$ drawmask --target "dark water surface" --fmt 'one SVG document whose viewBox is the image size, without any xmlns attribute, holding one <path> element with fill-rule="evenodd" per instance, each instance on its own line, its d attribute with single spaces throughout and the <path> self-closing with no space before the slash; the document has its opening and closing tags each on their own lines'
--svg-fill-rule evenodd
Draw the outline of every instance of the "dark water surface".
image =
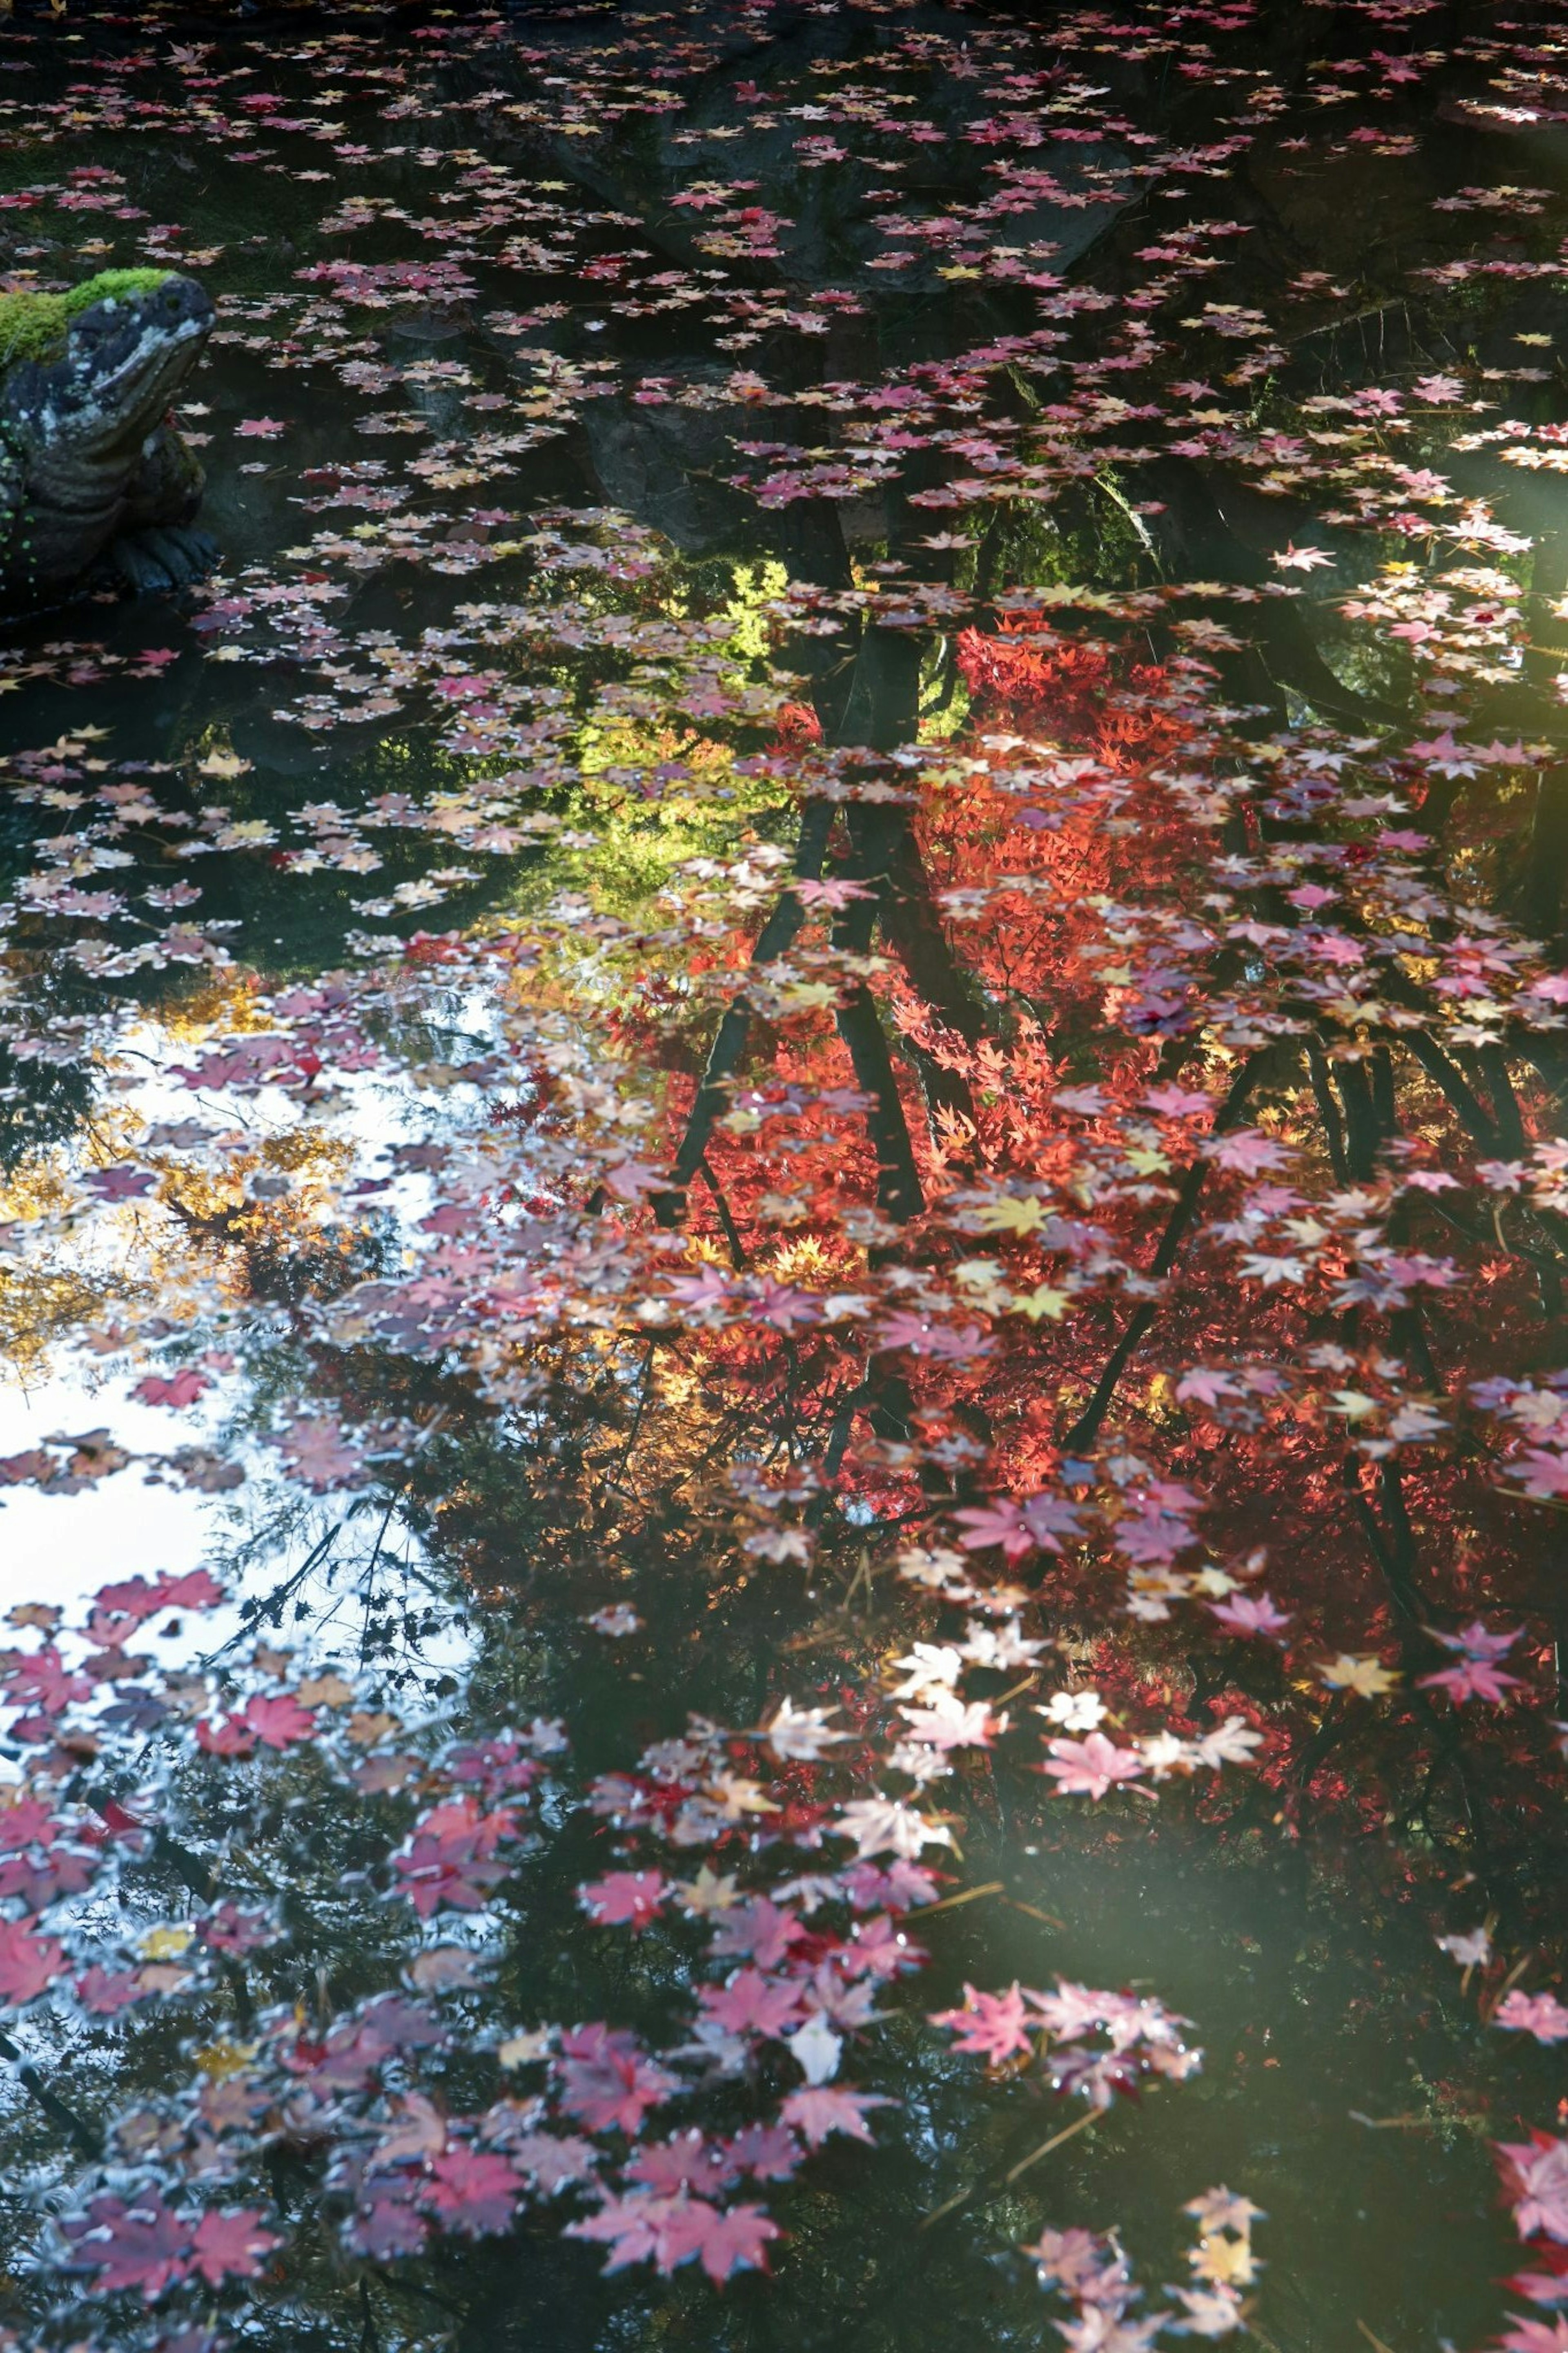
<svg viewBox="0 0 1568 2353">
<path fill-rule="evenodd" d="M 1489 1721 L 1469 1780 L 1374 1728 L 1373 1699 L 1342 1746 L 1311 1659 L 1326 1650 L 1394 1658 L 1398 1595 L 1350 1588 L 1369 1573 L 1337 1470 L 1319 1476 L 1289 1434 L 1220 1433 L 1212 1474 L 1253 1448 L 1252 1496 L 1212 1557 L 1274 1544 L 1274 1587 L 1318 1648 L 1225 1647 L 1201 1614 L 1153 1663 L 1113 1599 L 1053 1595 L 1051 1555 L 989 1566 L 1069 1645 L 1021 1704 L 1095 1682 L 1114 1709 L 1146 1671 L 1297 1744 L 1276 1773 L 1061 1799 L 1017 1757 L 958 1750 L 956 1777 L 916 1801 L 963 1820 L 941 1893 L 994 1892 L 902 1926 L 930 1952 L 851 2045 L 876 2147 L 840 2136 L 788 2183 L 752 2186 L 786 2232 L 770 2276 L 605 2276 L 560 2224 L 592 2209 L 525 2202 L 509 2231 L 435 2232 L 422 2253 L 345 2240 L 343 2156 L 421 2083 L 455 2116 L 499 2097 L 498 2036 L 599 2017 L 678 2041 L 695 1971 L 662 1919 L 639 1937 L 585 1917 L 576 1884 L 652 1854 L 622 1853 L 581 1789 L 691 1714 L 745 1732 L 786 1692 L 857 1723 L 911 1640 L 953 1640 L 889 1568 L 889 1530 L 1055 1477 L 1028 1401 L 944 1422 L 990 1464 L 944 1488 L 890 1455 L 847 1486 L 815 1569 L 741 1551 L 730 1466 L 845 1462 L 829 1398 L 799 1407 L 804 1437 L 763 1427 L 798 1344 L 810 1403 L 809 1349 L 772 1325 L 763 1372 L 655 1390 L 633 1283 L 595 1333 L 591 1279 L 549 1314 L 522 1294 L 537 1264 L 569 1261 L 553 1219 L 604 1184 L 615 1120 L 581 1091 L 611 1039 L 604 1085 L 623 1104 L 689 1087 L 707 1050 L 712 996 L 688 990 L 667 897 L 718 874 L 715 935 L 753 931 L 796 854 L 780 703 L 814 704 L 830 746 L 973 745 L 977 735 L 1069 732 L 996 705 L 955 668 L 957 631 L 1033 596 L 1183 587 L 1154 619 L 1112 612 L 1136 659 L 1213 659 L 1203 691 L 1258 737 L 1389 747 L 1454 727 L 1539 745 L 1528 762 L 1424 776 L 1435 878 L 1559 965 L 1564 844 L 1555 640 L 1567 565 L 1555 429 L 1568 306 L 1557 257 L 1568 234 L 1558 11 L 1387 5 L 1038 12 L 930 6 L 569 11 L 386 25 L 99 16 L 0 26 L 0 262 L 13 289 L 165 258 L 213 292 L 220 324 L 177 415 L 206 468 L 221 573 L 175 598 L 103 597 L 6 625 L 0 1601 L 63 1609 L 72 1622 L 104 1582 L 205 1567 L 226 1597 L 157 1645 L 158 1678 L 247 1660 L 258 1630 L 300 1678 L 340 1672 L 422 1753 L 536 1715 L 566 1719 L 577 1780 L 545 1798 L 514 1881 L 414 1927 L 376 1861 L 413 1819 L 316 1776 L 303 1744 L 228 1767 L 127 1723 L 55 1763 L 61 1804 L 93 1807 L 111 1784 L 166 1842 L 56 1901 L 45 1926 L 83 1964 L 196 1915 L 170 1840 L 215 1857 L 224 1894 L 276 1905 L 269 1943 L 118 2016 L 33 1999 L 0 2093 L 1 2316 L 20 2342 L 191 2346 L 910 2348 L 1054 2342 L 1053 2312 L 1017 2248 L 1045 2229 L 1114 2228 L 1152 2299 L 1185 2274 L 1184 2201 L 1218 2181 L 1257 2200 L 1252 2321 L 1264 2347 L 1415 2348 L 1492 2341 L 1519 2256 L 1489 2147 L 1561 2116 L 1556 2051 L 1486 2024 L 1476 1983 L 1433 1940 L 1502 1916 L 1488 1998 L 1553 1983 L 1561 1922 L 1560 1493 L 1523 1507 L 1516 1488 L 1415 1507 L 1434 1580 L 1409 1621 L 1527 1623 L 1531 1712 Z M 261 2104 L 220 2163 L 200 2156 L 178 2085 L 245 2081 L 257 2015 L 299 2004 L 323 2034 L 447 1933 L 481 1956 L 472 1990 L 437 1989 L 446 2038 L 350 2130 L 325 2111 L 282 2124 Z M 1191 2022 L 1203 2072 L 1118 2102 L 1089 2130 L 1007 2178 L 1075 2119 L 1036 2073 L 990 2084 L 924 2017 L 963 1998 L 1055 1978 L 1148 1992 Z M 54 2226 L 96 2195 L 264 2211 L 282 2252 L 205 2282 L 176 2274 L 147 2295 L 61 2268 Z M 1419 645 L 1339 608 L 1386 563 L 1469 565 L 1470 617 L 1438 647 L 1453 692 L 1422 700 Z M 1455 1399 L 1468 1377 L 1540 1376 L 1562 1362 L 1557 1323 L 1513 1299 L 1431 1329 L 1436 1381 Z M 1363 456 L 1381 386 L 1420 418 L 1386 466 L 1439 466 L 1449 507 L 1332 480 L 1336 430 Z M 852 599 L 879 576 L 927 588 L 878 654 L 800 628 L 791 583 Z M 1416 1359 L 1410 1324 L 1303 1311 L 1280 1359 L 1367 1351 Z M 437 1317 L 411 1336 L 382 1300 L 458 1203 Z M 318 1071 L 282 1055 L 227 1090 L 204 1057 L 300 1022 Z M 919 1430 L 921 1363 L 858 1426 L 870 1447 Z M 1237 1279 L 1217 1272 L 1187 1323 L 1251 1347 Z M 1530 1136 L 1551 1136 L 1561 1074 L 1515 1060 Z M 1503 537 L 1440 558 L 1447 517 L 1481 498 Z M 681 1121 L 628 1113 L 631 1156 L 667 1166 Z M 1096 821 L 1122 876 L 1089 881 L 1134 897 L 1141 828 Z M 742 2088 L 762 2113 L 795 2063 L 754 2046 Z M 548 940 L 508 966 L 425 936 Z M 888 417 L 940 410 L 946 440 L 886 441 Z M 667 1861 L 732 1871 L 750 1830 Z M 1262 838 L 1233 813 L 1203 854 L 1250 856 Z M 499 1307 L 484 1249 L 504 1229 L 513 1291 Z M 876 1191 L 863 1142 L 829 1191 Z M 1194 914 L 1198 871 L 1148 871 Z M 944 886 L 970 870 L 962 826 L 941 853 Z M 617 1639 L 587 1613 L 633 1605 L 640 1624 Z M 1300 574 L 1272 558 L 1318 547 L 1338 568 Z M 183 1366 L 199 1377 L 185 1405 L 158 1400 Z"/>
</svg>

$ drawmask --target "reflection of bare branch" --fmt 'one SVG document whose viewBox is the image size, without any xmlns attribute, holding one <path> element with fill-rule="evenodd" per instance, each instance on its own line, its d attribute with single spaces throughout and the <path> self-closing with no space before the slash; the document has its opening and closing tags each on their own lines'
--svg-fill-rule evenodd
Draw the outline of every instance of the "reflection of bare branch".
<svg viewBox="0 0 1568 2353">
<path fill-rule="evenodd" d="M 100 2160 L 104 2155 L 102 2139 L 97 2131 L 50 2088 L 38 2069 L 25 2058 L 21 2051 L 8 2036 L 0 2031 L 0 2056 L 16 2066 L 17 2079 L 40 2109 L 63 2131 L 84 2157 L 94 2162 Z"/>
<path fill-rule="evenodd" d="M 324 1560 L 344 1523 L 340 1520 L 322 1536 L 300 1567 L 279 1584 L 266 1598 L 248 1598 L 240 1603 L 241 1627 L 233 1636 L 198 1662 L 204 1672 L 252 1635 L 258 1623 L 270 1619 L 274 1624 L 280 1623 L 280 1609 L 308 1577 Z"/>
<path fill-rule="evenodd" d="M 1476 1143 L 1487 1151 L 1496 1150 L 1499 1140 L 1492 1120 L 1461 1072 L 1426 1030 L 1414 1030 L 1405 1034 L 1405 1040 L 1413 1055 L 1434 1080 Z"/>
<path fill-rule="evenodd" d="M 1109 1358 L 1085 1408 L 1061 1443 L 1066 1452 L 1073 1453 L 1092 1443 L 1108 1411 L 1124 1369 L 1158 1315 L 1158 1303 L 1146 1301 L 1137 1309 Z M 1150 1271 L 1152 1278 L 1161 1278 L 1171 1271 L 1182 1241 L 1195 1215 L 1211 1164 L 1199 1159 L 1188 1169 L 1163 1232 Z M 1251 1055 L 1237 1074 L 1215 1115 L 1213 1133 L 1218 1135 L 1238 1123 L 1248 1096 L 1264 1066 L 1274 1059 L 1276 1049 L 1267 1046 Z"/>
</svg>

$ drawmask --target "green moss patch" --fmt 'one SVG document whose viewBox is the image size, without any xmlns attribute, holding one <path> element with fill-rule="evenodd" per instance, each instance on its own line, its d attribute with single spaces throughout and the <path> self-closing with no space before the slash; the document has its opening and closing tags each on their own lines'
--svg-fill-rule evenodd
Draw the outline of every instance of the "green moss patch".
<svg viewBox="0 0 1568 2353">
<path fill-rule="evenodd" d="M 163 268 L 148 268 L 107 270 L 60 294 L 23 292 L 0 296 L 0 367 L 14 361 L 47 357 L 62 343 L 70 320 L 99 301 L 151 291 L 174 273 Z"/>
</svg>

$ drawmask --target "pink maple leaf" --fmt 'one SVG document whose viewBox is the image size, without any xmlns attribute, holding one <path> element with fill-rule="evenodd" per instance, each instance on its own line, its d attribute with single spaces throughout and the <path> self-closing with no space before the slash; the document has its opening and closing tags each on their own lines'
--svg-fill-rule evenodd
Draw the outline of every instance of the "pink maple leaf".
<svg viewBox="0 0 1568 2353">
<path fill-rule="evenodd" d="M 678 2087 L 675 2076 L 643 2057 L 635 2035 L 595 2022 L 566 2031 L 562 2038 L 559 2067 L 562 2105 L 592 2131 L 605 2131 L 616 2125 L 630 2136 L 637 2134 L 647 2109 L 663 2104 Z"/>
<path fill-rule="evenodd" d="M 1166 1083 L 1149 1090 L 1141 1100 L 1145 1106 L 1166 1117 L 1189 1117 L 1211 1111 L 1215 1108 L 1215 1099 L 1207 1094 L 1186 1089 L 1173 1083 Z"/>
<path fill-rule="evenodd" d="M 1136 1779 L 1144 1770 L 1143 1759 L 1136 1749 L 1121 1749 L 1097 1730 L 1081 1741 L 1064 1738 L 1054 1739 L 1048 1744 L 1050 1756 L 1040 1769 L 1058 1782 L 1058 1794 L 1084 1794 L 1098 1801 L 1113 1784 Z"/>
<path fill-rule="evenodd" d="M 368 1475 L 361 1450 L 346 1435 L 335 1419 L 326 1416 L 315 1418 L 296 1415 L 288 1430 L 270 1441 L 277 1446 L 291 1474 L 316 1492 L 362 1483 Z"/>
<path fill-rule="evenodd" d="M 661 2224 L 679 2200 L 637 2189 L 624 2197 L 608 2197 L 595 2212 L 567 2225 L 565 2235 L 609 2245 L 610 2253 L 604 2268 L 608 2274 L 632 2263 L 654 2258 L 659 2253 Z"/>
<path fill-rule="evenodd" d="M 97 1964 L 84 1970 L 75 1982 L 75 1991 L 79 2003 L 92 2016 L 109 2016 L 143 1998 L 149 1989 L 142 1986 L 137 1976 L 130 1971 L 108 1969 Z"/>
<path fill-rule="evenodd" d="M 791 1984 L 780 1984 L 754 1968 L 744 1968 L 735 1973 L 722 1988 L 705 1984 L 699 1990 L 699 1999 L 710 2017 L 730 2033 L 753 2032 L 773 2038 L 799 2019 L 800 2008 L 798 1989 Z"/>
<path fill-rule="evenodd" d="M 256 2210 L 238 2208 L 204 2212 L 195 2232 L 190 2264 L 212 2287 L 218 2287 L 226 2277 L 248 2278 L 260 2275 L 264 2258 L 282 2243 L 261 2225 L 261 2217 Z"/>
<path fill-rule="evenodd" d="M 668 1179 L 667 1175 L 650 1164 L 636 1160 L 627 1160 L 606 1171 L 603 1180 L 605 1188 L 621 1199 L 637 1206 L 651 1192 L 668 1189 Z"/>
<path fill-rule="evenodd" d="M 0 2000 L 10 2005 L 23 2005 L 43 1992 L 61 1973 L 65 1959 L 64 1947 L 57 1939 L 37 1936 L 15 1921 L 0 1920 Z"/>
<path fill-rule="evenodd" d="M 434 1808 L 417 1822 L 408 1841 L 394 1858 L 394 1866 L 405 1883 L 405 1890 L 421 1918 L 427 1918 L 441 1905 L 469 1911 L 481 1909 L 489 1890 L 505 1877 L 506 1866 L 494 1858 L 499 1842 L 515 1828 L 514 1817 L 504 1809 L 485 1815 L 472 1798 L 466 1797 Z"/>
<path fill-rule="evenodd" d="M 722 2145 L 709 2144 L 700 2128 L 694 2127 L 642 2149 L 626 2168 L 626 2178 L 666 2195 L 688 2189 L 709 2194 L 719 2192 L 737 2179 L 739 2166 L 732 2153 Z"/>
<path fill-rule="evenodd" d="M 790 1946 L 808 1934 L 805 1925 L 796 1915 L 763 1895 L 728 1907 L 715 1920 L 711 1949 L 716 1956 L 749 1956 L 763 1969 L 775 1968 L 784 1958 Z"/>
<path fill-rule="evenodd" d="M 157 1172 L 128 1164 L 120 1164 L 104 1169 L 88 1172 L 81 1180 L 85 1187 L 94 1193 L 100 1201 L 114 1202 L 144 1195 L 157 1181 Z"/>
<path fill-rule="evenodd" d="M 1281 1613 L 1268 1594 L 1238 1594 L 1221 1602 L 1207 1605 L 1216 1620 L 1229 1631 L 1241 1636 L 1269 1638 L 1289 1624 L 1289 1613 Z"/>
<path fill-rule="evenodd" d="M 1568 1455 L 1539 1449 L 1524 1452 L 1512 1467 L 1521 1475 L 1524 1494 L 1538 1499 L 1549 1499 L 1558 1496 L 1568 1496 Z"/>
<path fill-rule="evenodd" d="M 1539 2233 L 1568 2245 L 1568 2142 L 1535 2130 L 1528 2141 L 1517 2144 L 1496 2143 L 1520 2237 L 1527 2239 Z"/>
<path fill-rule="evenodd" d="M 1491 1632 L 1479 1618 L 1458 1633 L 1449 1633 L 1433 1629 L 1435 1639 L 1446 1647 L 1478 1661 L 1495 1662 L 1503 1658 L 1520 1639 L 1524 1629 L 1519 1627 L 1508 1632 Z"/>
<path fill-rule="evenodd" d="M 510 2166 L 501 2156 L 458 2147 L 436 2158 L 425 2196 L 426 2204 L 437 2213 L 446 2227 L 473 2237 L 501 2232 L 511 2226 L 521 2186 Z"/>
<path fill-rule="evenodd" d="M 234 428 L 237 438 L 276 438 L 285 430 L 285 421 L 264 417 L 240 420 Z"/>
<path fill-rule="evenodd" d="M 700 2221 L 693 2250 L 704 2272 L 715 2284 L 722 2284 L 739 2269 L 766 2269 L 766 2244 L 782 2234 L 763 2207 L 749 2201 L 724 2208 L 707 2207 Z"/>
<path fill-rule="evenodd" d="M 1519 1685 L 1521 1678 L 1503 1672 L 1489 1662 L 1466 1657 L 1454 1666 L 1418 1680 L 1418 1689 L 1444 1689 L 1457 1704 L 1476 1697 L 1492 1705 L 1506 1702 L 1508 1687 Z"/>
<path fill-rule="evenodd" d="M 212 1385 L 211 1377 L 193 1367 L 184 1367 L 168 1377 L 148 1374 L 131 1391 L 133 1398 L 149 1405 L 183 1409 L 195 1403 Z"/>
<path fill-rule="evenodd" d="M 1060 1551 L 1059 1535 L 1079 1533 L 1079 1514 L 1071 1504 L 1039 1493 L 1018 1502 L 1009 1498 L 999 1499 L 984 1507 L 964 1507 L 952 1515 L 965 1529 L 961 1540 L 967 1550 L 1000 1546 L 1009 1561 L 1037 1546 L 1054 1553 Z"/>
<path fill-rule="evenodd" d="M 1280 1145 L 1255 1129 L 1243 1129 L 1214 1140 L 1205 1147 L 1207 1156 L 1222 1168 L 1248 1176 L 1284 1166 L 1286 1155 Z"/>
<path fill-rule="evenodd" d="M 1506 2353 L 1568 2353 L 1568 2322 L 1560 2314 L 1553 2321 L 1548 2322 L 1512 2316 L 1510 2327 L 1500 2341 Z"/>
<path fill-rule="evenodd" d="M 866 2114 L 873 2108 L 899 2104 L 884 2096 L 861 2093 L 843 2086 L 804 2086 L 787 2096 L 780 2109 L 781 2121 L 799 2132 L 812 2149 L 817 2148 L 831 2136 L 839 2133 L 874 2146 L 874 2137 L 865 2121 Z"/>
<path fill-rule="evenodd" d="M 804 2156 L 799 2143 L 785 2126 L 753 2124 L 742 2127 L 726 2146 L 736 2165 L 760 2181 L 790 2179 L 798 2169 Z"/>
<path fill-rule="evenodd" d="M 658 1915 L 668 1887 L 658 1870 L 639 1873 L 616 1872 L 578 1888 L 579 1898 L 592 1917 L 605 1925 L 629 1924 L 639 1933 Z"/>
<path fill-rule="evenodd" d="M 155 2192 L 147 2192 L 130 2207 L 117 2196 L 107 2194 L 92 2200 L 85 2218 L 62 2223 L 62 2233 L 78 2249 L 69 2267 L 96 2272 L 91 2292 L 105 2295 L 137 2287 L 149 2304 L 187 2272 L 194 2234 L 189 2220 L 165 2205 Z"/>
<path fill-rule="evenodd" d="M 1029 2053 L 1034 2044 L 1020 1985 L 1016 1981 L 1005 1994 L 981 1992 L 966 1982 L 963 2007 L 931 2014 L 931 2022 L 953 2030 L 956 2050 L 981 2054 L 991 2067 L 1000 2067 L 1009 2057 Z"/>
<path fill-rule="evenodd" d="M 1568 2009 L 1549 1991 L 1531 1996 L 1517 1989 L 1510 1991 L 1493 2014 L 1491 2023 L 1499 2028 L 1529 2032 L 1543 2044 L 1553 2044 L 1568 2038 Z"/>
</svg>

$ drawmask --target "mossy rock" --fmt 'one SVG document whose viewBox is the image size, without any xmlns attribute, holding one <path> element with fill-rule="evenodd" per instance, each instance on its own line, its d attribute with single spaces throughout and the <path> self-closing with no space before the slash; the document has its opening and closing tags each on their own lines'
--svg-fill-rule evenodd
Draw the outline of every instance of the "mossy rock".
<svg viewBox="0 0 1568 2353">
<path fill-rule="evenodd" d="M 99 302 L 153 290 L 174 273 L 163 268 L 144 267 L 104 271 L 61 294 L 25 291 L 0 296 L 0 369 L 18 360 L 45 360 L 62 346 L 71 320 Z"/>
</svg>

